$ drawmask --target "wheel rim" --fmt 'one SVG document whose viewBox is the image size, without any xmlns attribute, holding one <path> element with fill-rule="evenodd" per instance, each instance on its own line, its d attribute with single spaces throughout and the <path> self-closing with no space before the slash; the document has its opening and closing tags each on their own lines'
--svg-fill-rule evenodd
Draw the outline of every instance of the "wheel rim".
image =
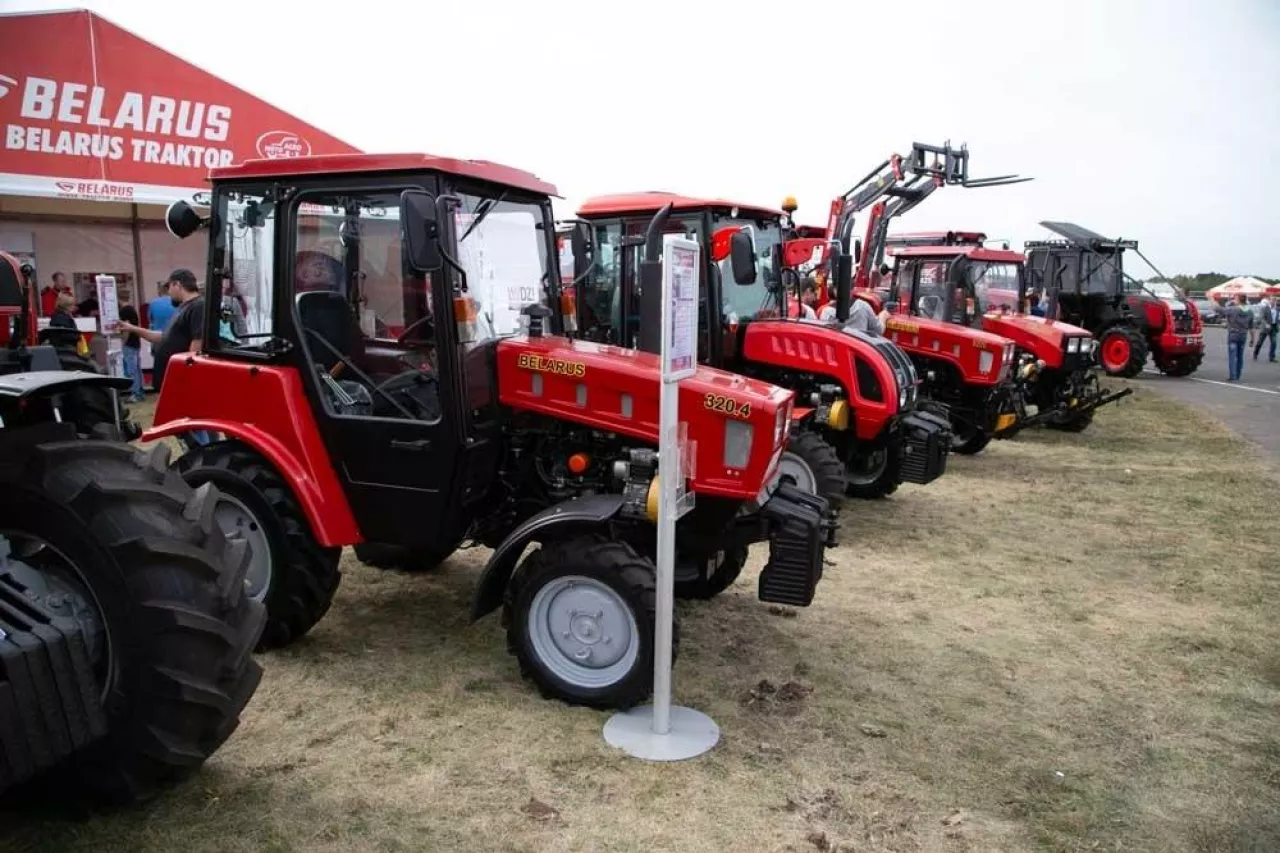
<svg viewBox="0 0 1280 853">
<path fill-rule="evenodd" d="M 619 681 L 631 671 L 639 657 L 640 634 L 634 614 L 619 594 L 606 584 L 584 576 L 563 576 L 550 581 L 538 590 L 530 604 L 526 632 L 533 651 L 544 667 L 554 676 L 579 689 L 603 689 Z"/>
<path fill-rule="evenodd" d="M 876 482 L 882 475 L 886 468 L 888 460 L 888 453 L 886 448 L 881 447 L 864 456 L 856 457 L 854 463 L 847 472 L 847 477 L 850 483 L 856 486 L 864 486 Z"/>
<path fill-rule="evenodd" d="M 110 691 L 114 673 L 114 656 L 110 633 L 106 628 L 102 606 L 83 577 L 79 568 L 61 551 L 40 537 L 21 532 L 0 530 L 0 568 L 9 571 L 23 584 L 34 601 L 58 616 L 71 619 L 80 626 L 95 678 L 101 689 L 100 699 L 104 700 Z"/>
<path fill-rule="evenodd" d="M 801 457 L 794 453 L 788 451 L 783 453 L 779 460 L 775 481 L 780 482 L 785 478 L 790 480 L 797 489 L 810 494 L 817 494 L 817 478 L 809 464 Z"/>
<path fill-rule="evenodd" d="M 264 601 L 269 591 L 273 574 L 272 557 L 270 543 L 262 526 L 253 513 L 238 499 L 224 492 L 220 496 L 214 511 L 214 520 L 226 536 L 238 535 L 245 539 L 249 550 L 250 561 L 244 581 L 246 594 L 255 601 Z"/>
<path fill-rule="evenodd" d="M 1121 334 L 1116 334 L 1108 337 L 1103 346 L 1102 354 L 1104 365 L 1111 370 L 1119 370 L 1127 366 L 1131 352 L 1130 342 L 1127 337 Z"/>
</svg>

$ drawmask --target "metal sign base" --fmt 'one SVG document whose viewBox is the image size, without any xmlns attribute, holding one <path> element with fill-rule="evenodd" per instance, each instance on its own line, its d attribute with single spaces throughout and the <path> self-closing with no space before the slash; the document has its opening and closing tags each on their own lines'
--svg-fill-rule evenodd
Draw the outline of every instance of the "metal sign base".
<svg viewBox="0 0 1280 853">
<path fill-rule="evenodd" d="M 676 761 L 690 759 L 706 753 L 716 746 L 720 738 L 720 728 L 710 717 L 694 709 L 674 705 L 670 707 L 669 729 L 666 735 L 654 732 L 654 706 L 647 705 L 614 714 L 605 724 L 603 734 L 609 744 L 626 752 L 633 757 L 653 761 Z"/>
</svg>

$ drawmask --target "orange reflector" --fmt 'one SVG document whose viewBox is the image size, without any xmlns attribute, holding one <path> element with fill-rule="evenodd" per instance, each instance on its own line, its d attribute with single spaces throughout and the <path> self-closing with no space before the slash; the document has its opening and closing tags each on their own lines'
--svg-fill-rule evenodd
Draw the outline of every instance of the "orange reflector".
<svg viewBox="0 0 1280 853">
<path fill-rule="evenodd" d="M 457 322 L 468 323 L 474 323 L 477 319 L 477 301 L 467 296 L 454 297 L 454 303 L 455 315 Z"/>
<path fill-rule="evenodd" d="M 581 475 L 588 469 L 590 461 L 589 455 L 582 453 L 576 453 L 568 457 L 567 466 L 571 473 L 577 475 Z"/>
</svg>

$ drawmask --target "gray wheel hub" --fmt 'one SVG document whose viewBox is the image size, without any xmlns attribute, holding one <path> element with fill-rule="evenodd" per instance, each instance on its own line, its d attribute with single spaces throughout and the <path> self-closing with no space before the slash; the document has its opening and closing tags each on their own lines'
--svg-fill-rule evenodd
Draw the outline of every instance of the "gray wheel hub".
<svg viewBox="0 0 1280 853">
<path fill-rule="evenodd" d="M 222 492 L 214 509 L 214 519 L 225 536 L 239 536 L 245 538 L 249 551 L 250 562 L 244 581 L 246 594 L 252 599 L 260 602 L 265 600 L 270 589 L 273 572 L 273 565 L 270 544 L 265 531 L 255 515 L 237 498 Z"/>
<path fill-rule="evenodd" d="M 779 482 L 785 478 L 790 479 L 796 488 L 806 493 L 817 494 L 817 478 L 809 464 L 802 457 L 792 452 L 788 451 L 783 453 L 779 460 L 775 481 Z"/>
<path fill-rule="evenodd" d="M 526 624 L 526 632 L 534 654 L 547 670 L 565 682 L 582 689 L 601 689 L 616 683 L 630 672 L 639 656 L 640 640 L 638 625 L 633 611 L 617 592 L 602 582 L 582 576 L 565 576 L 553 579 L 539 589 L 530 604 Z"/>
</svg>

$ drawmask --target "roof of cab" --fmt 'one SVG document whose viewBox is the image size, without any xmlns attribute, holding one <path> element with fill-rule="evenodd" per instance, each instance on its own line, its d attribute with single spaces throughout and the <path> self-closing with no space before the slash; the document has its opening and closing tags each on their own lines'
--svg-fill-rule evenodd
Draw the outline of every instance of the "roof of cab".
<svg viewBox="0 0 1280 853">
<path fill-rule="evenodd" d="M 648 191 L 595 196 L 584 201 L 577 211 L 577 215 L 585 217 L 627 213 L 655 212 L 669 203 L 677 210 L 699 209 L 708 207 L 731 208 L 773 216 L 781 216 L 783 211 L 763 206 L 716 198 L 691 197 L 663 191 Z"/>
<path fill-rule="evenodd" d="M 381 153 L 377 154 L 339 154 L 269 159 L 251 159 L 238 164 L 211 169 L 209 180 L 227 180 L 303 176 L 333 173 L 368 172 L 434 171 L 491 182 L 551 197 L 561 197 L 555 186 L 526 171 L 484 160 L 464 160 L 419 153 Z"/>
<path fill-rule="evenodd" d="M 1025 257 L 1020 253 L 1011 250 L 995 249 L 974 245 L 923 245 L 925 246 L 891 247 L 886 251 L 891 257 L 920 258 L 946 258 L 965 257 L 975 260 L 1021 264 L 1025 262 Z"/>
</svg>

